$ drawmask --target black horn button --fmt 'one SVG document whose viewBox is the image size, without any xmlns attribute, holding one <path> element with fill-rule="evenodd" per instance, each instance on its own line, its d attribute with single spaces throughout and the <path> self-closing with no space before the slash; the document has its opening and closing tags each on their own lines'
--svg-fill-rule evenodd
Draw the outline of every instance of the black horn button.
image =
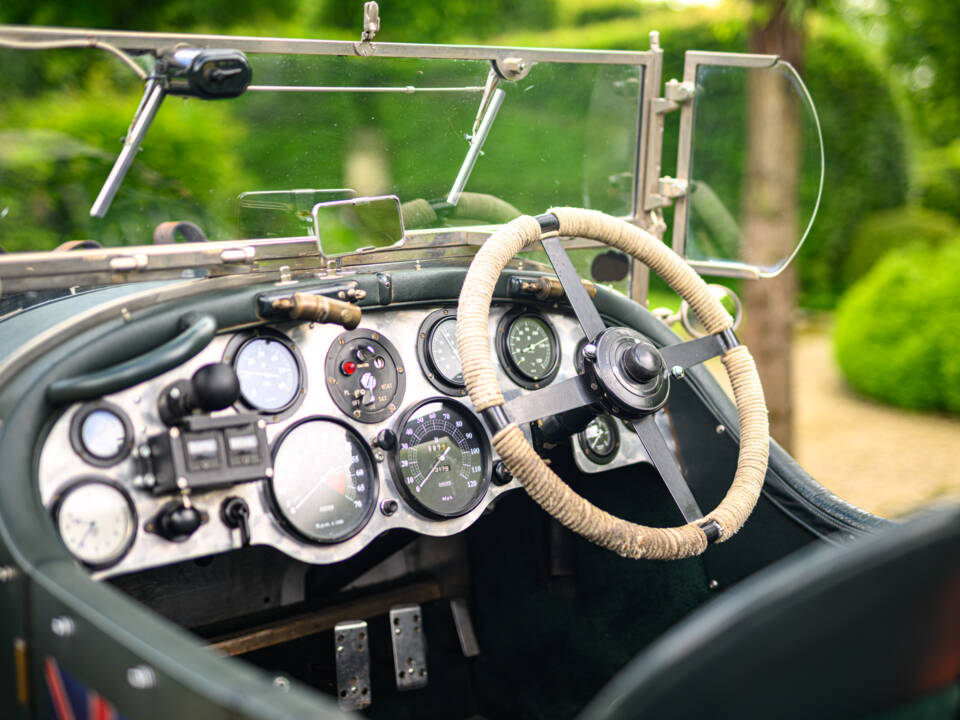
<svg viewBox="0 0 960 720">
<path fill-rule="evenodd" d="M 642 343 L 638 343 L 625 351 L 622 358 L 623 367 L 629 377 L 639 383 L 647 383 L 659 376 L 663 368 L 663 363 L 660 356 L 653 347 Z"/>
<path fill-rule="evenodd" d="M 605 403 L 613 414 L 629 418 L 642 416 L 659 410 L 666 402 L 669 390 L 669 382 L 665 372 L 662 357 L 656 348 L 639 333 L 630 328 L 607 328 L 598 338 L 596 359 L 584 363 L 601 391 Z"/>
</svg>

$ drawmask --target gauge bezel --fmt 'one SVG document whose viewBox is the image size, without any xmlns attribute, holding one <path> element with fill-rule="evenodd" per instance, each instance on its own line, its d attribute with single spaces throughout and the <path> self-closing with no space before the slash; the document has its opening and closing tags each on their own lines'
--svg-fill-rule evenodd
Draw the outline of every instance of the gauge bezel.
<svg viewBox="0 0 960 720">
<path fill-rule="evenodd" d="M 613 461 L 617 456 L 619 452 L 621 442 L 620 437 L 620 431 L 615 419 L 610 414 L 601 414 L 594 419 L 603 419 L 607 424 L 611 431 L 613 438 L 613 444 L 611 450 L 606 454 L 600 455 L 591 448 L 586 437 L 586 428 L 577 434 L 577 439 L 581 450 L 588 460 L 598 465 L 606 465 Z"/>
<path fill-rule="evenodd" d="M 381 478 L 377 463 L 369 445 L 360 433 L 348 423 L 339 418 L 327 415 L 312 415 L 300 419 L 286 427 L 275 439 L 271 448 L 271 459 L 274 464 L 280 447 L 288 435 L 299 426 L 311 422 L 321 421 L 334 423 L 352 434 L 359 444 L 369 463 L 371 470 L 371 498 L 355 528 L 351 529 L 349 533 L 339 536 L 335 539 L 322 539 L 309 536 L 294 525 L 286 516 L 282 510 L 280 501 L 277 497 L 274 485 L 277 480 L 276 472 L 266 484 L 266 493 L 273 516 L 284 530 L 297 540 L 321 546 L 330 546 L 342 543 L 358 535 L 369 523 L 379 503 Z"/>
<path fill-rule="evenodd" d="M 429 383 L 438 390 L 452 397 L 464 397 L 467 393 L 465 384 L 461 385 L 448 381 L 438 369 L 432 353 L 432 341 L 435 331 L 443 322 L 451 320 L 456 323 L 456 308 L 442 308 L 428 314 L 419 327 L 417 343 L 417 356 L 422 372 Z"/>
<path fill-rule="evenodd" d="M 71 445 L 76 453 L 87 463 L 96 467 L 105 468 L 113 466 L 127 458 L 134 444 L 134 437 L 132 424 L 126 414 L 118 405 L 103 400 L 99 400 L 94 402 L 84 403 L 75 413 L 71 421 L 69 434 Z M 99 458 L 88 451 L 82 440 L 82 429 L 83 423 L 89 415 L 98 410 L 108 411 L 120 420 L 124 428 L 125 440 L 119 452 L 115 455 L 108 458 Z"/>
<path fill-rule="evenodd" d="M 236 360 L 242 348 L 252 341 L 258 339 L 267 339 L 280 342 L 291 352 L 296 362 L 298 373 L 298 389 L 292 400 L 280 409 L 271 410 L 259 408 L 245 397 L 241 390 L 240 398 L 234 406 L 239 410 L 251 410 L 258 413 L 268 422 L 276 422 L 290 417 L 302 404 L 308 392 L 306 363 L 296 343 L 281 331 L 271 328 L 257 328 L 252 330 L 234 334 L 227 343 L 222 359 L 224 363 L 230 364 L 236 373 Z"/>
<path fill-rule="evenodd" d="M 327 389 L 330 396 L 337 408 L 353 421 L 369 424 L 379 423 L 393 415 L 401 406 L 405 392 L 406 372 L 401 356 L 392 342 L 379 332 L 366 328 L 359 328 L 339 334 L 333 341 L 327 351 L 324 365 Z M 357 339 L 371 340 L 381 345 L 390 357 L 397 371 L 397 381 L 392 400 L 384 407 L 374 411 L 361 411 L 358 416 L 354 410 L 344 398 L 343 394 L 335 391 L 339 386 L 337 357 L 343 346 Z"/>
<path fill-rule="evenodd" d="M 87 476 L 74 479 L 69 481 L 56 492 L 50 510 L 54 525 L 61 542 L 71 557 L 91 570 L 101 570 L 115 566 L 127 555 L 137 539 L 139 528 L 139 517 L 135 504 L 126 489 L 120 484 L 109 478 L 97 476 Z M 130 512 L 133 531 L 118 553 L 109 560 L 98 563 L 92 563 L 79 558 L 70 551 L 60 532 L 59 515 L 64 500 L 72 493 L 82 487 L 90 484 L 99 484 L 108 486 L 117 491 L 126 502 Z"/>
<path fill-rule="evenodd" d="M 525 306 L 521 306 L 508 311 L 499 320 L 496 331 L 497 339 L 495 346 L 500 364 L 510 379 L 518 385 L 526 389 L 535 390 L 549 385 L 557 375 L 561 366 L 562 350 L 557 332 L 548 318 L 538 311 Z M 542 322 L 545 326 L 554 348 L 554 361 L 550 370 L 535 380 L 521 369 L 514 360 L 509 348 L 508 338 L 512 325 L 523 317 L 532 317 Z"/>
<path fill-rule="evenodd" d="M 467 515 L 483 502 L 489 492 L 492 472 L 492 448 L 485 428 L 479 417 L 463 403 L 448 397 L 433 396 L 420 400 L 404 410 L 395 425 L 395 432 L 398 439 L 398 445 L 389 454 L 389 467 L 394 487 L 409 509 L 417 514 L 430 519 L 439 520 L 453 519 Z M 398 460 L 399 446 L 399 439 L 402 435 L 404 427 L 417 410 L 424 406 L 433 403 L 451 406 L 473 425 L 474 434 L 479 440 L 481 452 L 482 484 L 473 502 L 467 507 L 454 513 L 446 513 L 429 509 L 407 488 Z"/>
</svg>

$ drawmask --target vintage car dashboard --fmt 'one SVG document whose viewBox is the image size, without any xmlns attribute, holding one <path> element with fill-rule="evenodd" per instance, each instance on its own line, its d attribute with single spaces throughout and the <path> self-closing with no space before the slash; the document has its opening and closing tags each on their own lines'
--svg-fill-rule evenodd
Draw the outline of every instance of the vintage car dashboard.
<svg viewBox="0 0 960 720">
<path fill-rule="evenodd" d="M 383 533 L 401 528 L 432 536 L 449 536 L 465 530 L 490 508 L 500 494 L 519 488 L 492 450 L 488 433 L 466 397 L 456 345 L 456 308 L 436 307 L 365 312 L 358 328 L 347 331 L 337 325 L 286 322 L 220 335 L 188 362 L 149 381 L 90 402 L 72 404 L 51 426 L 39 456 L 39 492 L 68 550 L 101 578 L 227 551 L 248 544 L 271 546 L 295 559 L 314 564 L 331 564 L 353 556 Z M 491 309 L 490 342 L 506 401 L 577 373 L 583 334 L 573 316 L 517 304 L 500 304 Z M 577 468 L 590 474 L 647 460 L 642 444 L 618 420 L 600 415 L 571 443 Z M 229 407 L 170 420 L 170 406 L 194 384 L 215 397 L 223 372 L 237 376 L 241 397 Z M 668 419 L 661 413 L 659 420 L 670 441 Z"/>
</svg>

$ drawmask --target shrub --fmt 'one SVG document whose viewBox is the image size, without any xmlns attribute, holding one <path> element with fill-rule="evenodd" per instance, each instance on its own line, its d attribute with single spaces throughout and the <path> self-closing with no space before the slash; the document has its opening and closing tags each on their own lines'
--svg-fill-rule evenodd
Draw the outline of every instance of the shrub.
<svg viewBox="0 0 960 720">
<path fill-rule="evenodd" d="M 960 300 L 960 286 L 955 277 L 960 264 L 960 236 L 937 247 L 914 246 L 890 252 L 861 280 L 851 287 L 838 306 L 834 337 L 836 356 L 842 372 L 853 387 L 866 395 L 906 408 L 960 412 Z"/>
<path fill-rule="evenodd" d="M 888 251 L 914 244 L 935 246 L 945 239 L 960 232 L 960 223 L 953 217 L 944 213 L 914 205 L 871 213 L 864 218 L 854 235 L 844 269 L 844 280 L 850 285 L 864 275 Z"/>
</svg>

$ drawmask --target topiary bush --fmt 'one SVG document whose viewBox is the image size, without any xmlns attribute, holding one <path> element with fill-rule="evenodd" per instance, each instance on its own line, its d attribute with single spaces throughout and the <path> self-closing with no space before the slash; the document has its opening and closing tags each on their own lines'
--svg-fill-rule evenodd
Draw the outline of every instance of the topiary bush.
<svg viewBox="0 0 960 720">
<path fill-rule="evenodd" d="M 834 336 L 836 358 L 846 379 L 858 391 L 885 402 L 911 409 L 960 411 L 960 285 L 955 277 L 960 264 L 960 236 L 936 248 L 916 245 L 889 253 L 843 297 L 837 309 Z"/>
<path fill-rule="evenodd" d="M 960 222 L 954 217 L 945 213 L 916 206 L 905 206 L 898 208 L 871 213 L 864 218 L 853 237 L 844 267 L 844 281 L 849 285 L 865 275 L 877 261 L 889 251 L 911 244 L 921 244 L 925 246 L 934 246 L 960 232 Z"/>
</svg>

